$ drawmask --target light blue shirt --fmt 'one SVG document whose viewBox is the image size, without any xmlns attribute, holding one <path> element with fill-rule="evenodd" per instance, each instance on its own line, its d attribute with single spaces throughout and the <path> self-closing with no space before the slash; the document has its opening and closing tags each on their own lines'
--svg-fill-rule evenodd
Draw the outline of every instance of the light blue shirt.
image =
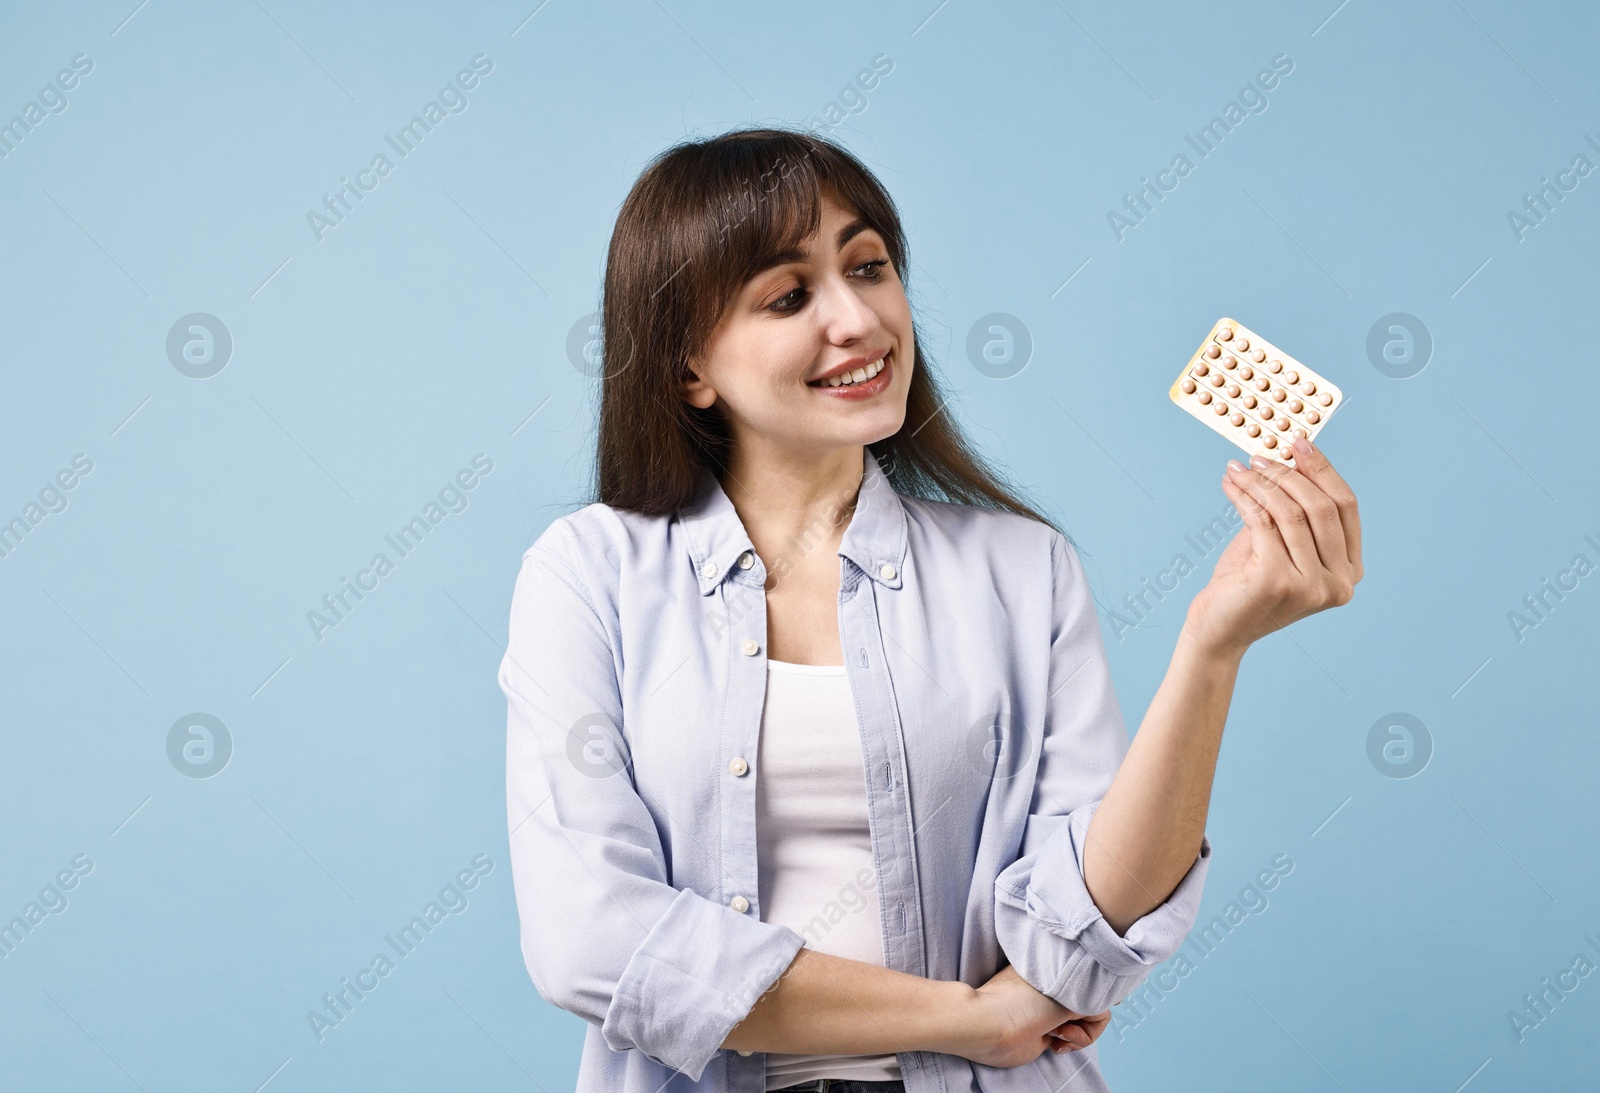
<svg viewBox="0 0 1600 1093">
<path fill-rule="evenodd" d="M 719 1046 L 803 946 L 798 932 L 761 919 L 755 825 L 758 737 L 766 684 L 766 569 L 722 487 L 707 473 L 698 500 L 671 517 L 648 517 L 594 504 L 555 521 L 523 555 L 498 680 L 508 699 L 507 794 L 511 861 L 525 963 L 541 998 L 588 1021 L 577 1093 L 764 1093 L 764 1057 Z M 1117 936 L 1087 892 L 1082 873 L 1085 830 L 1129 746 L 1091 593 L 1072 544 L 1045 524 L 1010 513 L 899 496 L 869 451 L 856 509 L 840 544 L 839 634 L 860 730 L 885 965 L 917 976 L 980 986 L 1008 962 L 1034 986 L 1078 1013 L 1095 1014 L 1122 1000 L 1179 947 L 1195 920 L 1211 851 L 1208 839 L 1170 898 Z M 908 1093 L 1106 1090 L 1093 1047 L 998 1069 L 936 1051 L 897 1054 Z M 771 563 L 781 573 L 812 545 L 802 541 Z"/>
</svg>

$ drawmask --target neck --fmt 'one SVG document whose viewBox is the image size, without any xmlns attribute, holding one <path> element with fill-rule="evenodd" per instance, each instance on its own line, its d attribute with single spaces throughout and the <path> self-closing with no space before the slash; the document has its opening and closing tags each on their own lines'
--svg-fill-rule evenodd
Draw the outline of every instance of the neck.
<svg viewBox="0 0 1600 1093">
<path fill-rule="evenodd" d="M 759 554 L 765 559 L 792 552 L 795 544 L 805 544 L 806 550 L 825 543 L 836 550 L 854 511 L 864 470 L 865 448 L 853 445 L 799 460 L 736 450 L 721 483 Z"/>
</svg>

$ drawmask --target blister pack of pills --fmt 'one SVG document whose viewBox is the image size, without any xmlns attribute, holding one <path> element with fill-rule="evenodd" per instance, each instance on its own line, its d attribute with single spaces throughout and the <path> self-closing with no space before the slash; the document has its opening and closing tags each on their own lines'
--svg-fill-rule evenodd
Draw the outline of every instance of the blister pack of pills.
<svg viewBox="0 0 1600 1093">
<path fill-rule="evenodd" d="M 1169 395 L 1176 404 L 1252 455 L 1258 454 L 1291 467 L 1295 465 L 1290 444 L 1296 435 L 1312 440 L 1343 401 L 1341 390 L 1317 373 L 1234 320 L 1224 316 L 1213 328 L 1172 386 Z"/>
</svg>

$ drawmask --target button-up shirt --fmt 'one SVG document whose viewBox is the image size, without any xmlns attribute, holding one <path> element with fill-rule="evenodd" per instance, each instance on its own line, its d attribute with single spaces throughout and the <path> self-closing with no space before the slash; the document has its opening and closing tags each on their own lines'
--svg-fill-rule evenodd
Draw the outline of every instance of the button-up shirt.
<svg viewBox="0 0 1600 1093">
<path fill-rule="evenodd" d="M 540 997 L 587 1020 L 577 1093 L 764 1093 L 764 1054 L 720 1047 L 804 944 L 799 933 L 761 918 L 755 824 L 760 724 L 767 676 L 766 580 L 829 538 L 822 526 L 790 543 L 783 558 L 760 559 L 725 491 L 709 473 L 695 501 L 670 516 L 646 516 L 595 503 L 554 521 L 522 556 L 498 680 L 508 700 L 507 789 L 510 855 L 525 964 Z M 856 503 L 840 544 L 839 637 L 861 737 L 885 966 L 920 977 L 980 986 L 1006 965 L 1070 1010 L 1093 1015 L 1122 1000 L 1181 945 L 1196 916 L 1211 850 L 1208 839 L 1169 898 L 1117 935 L 1089 895 L 1082 875 L 1086 829 L 1129 746 L 1092 597 L 1074 547 L 1051 527 L 1017 514 L 898 495 L 869 451 Z M 907 1093 L 1106 1090 L 1093 1047 L 1002 1069 L 927 1049 L 897 1052 Z"/>
</svg>

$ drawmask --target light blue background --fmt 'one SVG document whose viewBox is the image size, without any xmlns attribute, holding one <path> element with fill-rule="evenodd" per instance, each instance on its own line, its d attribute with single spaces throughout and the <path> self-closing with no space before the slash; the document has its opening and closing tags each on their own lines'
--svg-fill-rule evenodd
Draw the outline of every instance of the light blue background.
<svg viewBox="0 0 1600 1093">
<path fill-rule="evenodd" d="M 299 0 L 7 5 L 0 22 L 0 122 L 81 52 L 95 63 L 70 100 L 0 162 L 0 519 L 10 520 L 79 452 L 95 467 L 0 565 L 4 762 L 0 764 L 0 919 L 9 920 L 80 852 L 95 869 L 0 965 L 0 1088 L 98 1090 L 569 1089 L 584 1024 L 538 999 L 519 955 L 504 811 L 504 700 L 494 682 L 519 555 L 553 518 L 584 499 L 597 390 L 568 359 L 567 332 L 594 307 L 615 210 L 649 156 L 674 141 L 757 121 L 807 122 L 881 52 L 895 65 L 836 134 L 878 173 L 901 207 L 912 242 L 912 299 L 963 424 L 1067 523 L 1107 612 L 1183 551 L 1201 567 L 1135 631 L 1106 635 L 1130 729 L 1160 682 L 1186 603 L 1211 570 L 1183 539 L 1228 507 L 1218 481 L 1233 448 L 1169 404 L 1166 388 L 1217 316 L 1233 315 L 1328 375 L 1350 398 L 1320 439 L 1361 500 L 1367 575 L 1352 603 L 1264 640 L 1244 660 L 1207 823 L 1215 848 L 1203 918 L 1211 918 L 1279 853 L 1296 863 L 1270 899 L 1139 1024 L 1101 1037 L 1103 1067 L 1116 1090 L 1514 1090 L 1593 1085 L 1600 978 L 1588 978 L 1519 1044 L 1506 1015 L 1600 936 L 1595 793 L 1599 575 L 1587 578 L 1519 641 L 1506 616 L 1580 552 L 1600 564 L 1593 356 L 1600 175 L 1588 178 L 1519 242 L 1506 215 L 1600 134 L 1600 15 L 1590 6 L 1457 2 L 1096 6 L 1067 2 L 764 6 L 701 3 L 461 5 L 377 4 L 336 12 Z M 305 216 L 480 51 L 495 65 L 468 100 L 319 244 Z M 1295 64 L 1267 101 L 1120 243 L 1106 215 L 1281 52 Z M 479 853 L 494 867 L 471 898 L 319 1044 L 305 1019 Z M 495 467 L 424 543 L 319 642 L 305 617 L 480 452 Z M 233 359 L 213 379 L 186 378 L 166 358 L 168 328 L 191 311 L 218 316 L 234 337 Z M 968 328 L 990 312 L 1015 315 L 1033 334 L 1033 359 L 1008 380 L 982 375 L 965 356 Z M 1391 311 L 1425 322 L 1436 348 L 1419 376 L 1391 380 L 1367 359 L 1368 329 Z M 198 710 L 227 724 L 234 754 L 215 778 L 185 778 L 166 757 L 168 728 Z M 1422 719 L 1435 749 L 1420 775 L 1395 780 L 1367 759 L 1368 729 L 1392 711 Z"/>
</svg>

